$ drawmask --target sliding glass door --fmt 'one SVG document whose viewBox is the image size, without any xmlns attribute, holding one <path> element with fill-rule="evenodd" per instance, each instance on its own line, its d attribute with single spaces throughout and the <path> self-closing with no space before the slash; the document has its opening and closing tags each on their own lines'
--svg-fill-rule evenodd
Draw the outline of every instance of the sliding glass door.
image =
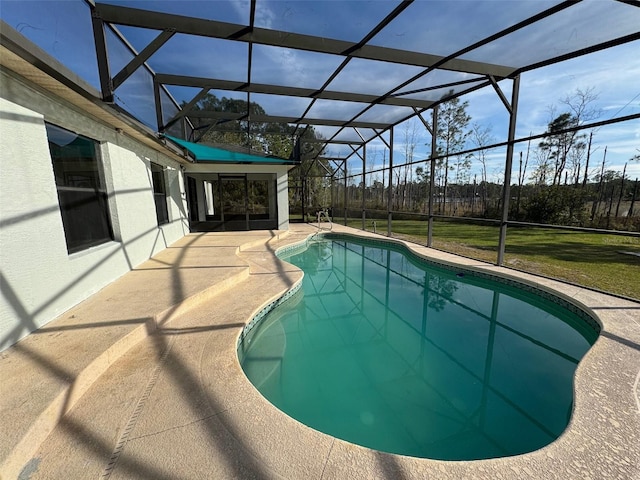
<svg viewBox="0 0 640 480">
<path fill-rule="evenodd" d="M 209 174 L 188 177 L 190 216 L 192 230 L 197 231 L 271 230 L 278 228 L 278 216 L 276 178 L 274 174 Z"/>
<path fill-rule="evenodd" d="M 222 207 L 222 221 L 226 230 L 249 230 L 249 223 L 247 203 L 247 181 L 246 174 L 242 176 L 220 176 L 220 191 Z"/>
</svg>

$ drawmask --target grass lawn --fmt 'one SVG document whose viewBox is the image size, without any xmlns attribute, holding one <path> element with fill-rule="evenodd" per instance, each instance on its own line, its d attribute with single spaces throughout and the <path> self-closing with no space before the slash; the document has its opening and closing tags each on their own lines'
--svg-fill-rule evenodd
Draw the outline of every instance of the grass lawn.
<svg viewBox="0 0 640 480">
<path fill-rule="evenodd" d="M 508 227 L 505 257 L 505 266 L 519 270 L 567 281 L 640 300 L 640 238 L 607 234 L 588 233 L 531 227 Z M 476 225 L 468 223 L 435 221 L 434 225 L 433 246 L 438 249 L 493 263 L 497 261 L 497 251 L 499 227 L 490 225 Z M 416 220 L 393 220 L 393 236 L 426 245 L 427 222 Z M 377 221 L 377 232 L 385 234 L 387 230 L 386 221 Z M 357 228 L 362 228 L 361 219 L 348 220 L 348 225 Z M 367 230 L 373 230 L 371 220 L 367 220 Z"/>
</svg>

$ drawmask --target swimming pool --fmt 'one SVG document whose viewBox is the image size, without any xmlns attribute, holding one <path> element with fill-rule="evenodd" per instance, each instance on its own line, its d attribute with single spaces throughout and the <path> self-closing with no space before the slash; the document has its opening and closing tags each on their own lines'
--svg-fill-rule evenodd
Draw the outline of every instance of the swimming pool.
<svg viewBox="0 0 640 480">
<path fill-rule="evenodd" d="M 598 336 L 598 325 L 584 312 L 558 297 L 512 282 L 468 270 L 453 269 L 427 262 L 397 244 L 329 235 L 325 240 L 309 243 L 306 248 L 291 249 L 281 257 L 306 272 L 301 289 L 288 295 L 286 300 L 250 324 L 239 343 L 238 354 L 247 377 L 269 401 L 300 422 L 338 438 L 378 450 L 419 457 L 452 460 L 465 460 L 506 456 L 532 451 L 550 443 L 562 433 L 570 420 L 573 400 L 573 377 L 577 364 Z"/>
</svg>

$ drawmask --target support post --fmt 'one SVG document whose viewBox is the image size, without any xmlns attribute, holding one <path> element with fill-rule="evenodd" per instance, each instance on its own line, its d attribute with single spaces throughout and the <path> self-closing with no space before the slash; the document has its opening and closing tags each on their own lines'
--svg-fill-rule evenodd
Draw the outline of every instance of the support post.
<svg viewBox="0 0 640 480">
<path fill-rule="evenodd" d="M 388 215 L 387 232 L 387 236 L 391 238 L 392 226 L 392 200 L 393 196 L 392 192 L 393 184 L 392 179 L 393 167 L 394 133 L 394 128 L 393 125 L 390 129 L 390 135 L 389 164 L 389 168 L 387 200 Z"/>
<path fill-rule="evenodd" d="M 330 195 L 329 212 L 330 212 L 329 216 L 331 220 L 333 222 L 333 218 L 334 214 L 333 214 L 335 207 L 335 199 L 334 201 L 335 194 L 334 189 L 335 191 L 335 179 L 334 175 L 332 175 L 328 178 L 330 178 L 329 189 L 330 187 Z"/>
<path fill-rule="evenodd" d="M 306 220 L 306 217 L 305 212 L 306 214 L 305 205 L 305 179 L 303 176 L 301 179 L 301 204 L 302 220 L 303 224 Z M 302 172 L 302 166 L 301 168 L 300 166 L 301 170 Z"/>
<path fill-rule="evenodd" d="M 244 176 L 244 198 L 245 220 L 245 226 L 247 231 L 252 229 L 250 227 L 249 202 L 249 196 L 248 181 L 248 177 L 246 173 Z"/>
<path fill-rule="evenodd" d="M 160 92 L 160 86 L 155 77 L 153 81 L 153 86 L 155 106 L 156 114 L 157 128 L 158 132 L 165 132 L 163 117 L 162 108 L 162 104 Z"/>
<path fill-rule="evenodd" d="M 363 151 L 362 160 L 363 164 L 362 173 L 362 200 L 361 204 L 362 208 L 362 230 L 366 230 L 366 219 L 365 206 L 366 184 L 366 142 L 363 146 Z"/>
<path fill-rule="evenodd" d="M 636 196 L 638 189 L 638 178 L 635 179 L 635 180 L 633 192 L 631 201 L 629 209 L 627 215 L 625 223 L 633 216 L 634 206 L 634 205 L 636 201 Z"/>
<path fill-rule="evenodd" d="M 344 171 L 344 224 L 346 227 L 347 223 L 348 198 L 347 183 L 347 159 L 345 159 L 343 163 Z"/>
<path fill-rule="evenodd" d="M 103 102 L 111 103 L 114 101 L 114 97 L 108 58 L 105 30 L 105 26 L 103 20 L 95 8 L 95 6 L 91 6 L 92 20 L 92 24 L 98 69 L 100 81 L 102 98 Z"/>
<path fill-rule="evenodd" d="M 437 155 L 437 137 L 438 107 L 437 105 L 433 107 L 432 116 L 432 128 L 431 132 L 432 136 L 431 149 L 431 153 L 429 181 L 428 215 L 428 222 L 427 245 L 428 247 L 432 247 L 433 233 L 433 206 L 435 183 L 435 158 Z"/>
<path fill-rule="evenodd" d="M 506 154 L 502 202 L 502 213 L 498 249 L 497 266 L 503 265 L 504 261 L 508 217 L 509 213 L 510 188 L 513 158 L 514 144 L 516 126 L 520 79 L 520 74 L 513 79 L 513 84 L 511 104 L 507 151 Z"/>
</svg>

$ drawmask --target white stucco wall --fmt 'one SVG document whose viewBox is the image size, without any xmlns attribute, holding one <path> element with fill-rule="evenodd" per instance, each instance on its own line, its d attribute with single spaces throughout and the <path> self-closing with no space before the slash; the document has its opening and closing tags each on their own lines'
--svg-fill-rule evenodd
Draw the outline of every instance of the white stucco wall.
<svg viewBox="0 0 640 480">
<path fill-rule="evenodd" d="M 288 185 L 288 171 L 279 170 L 276 177 L 278 204 L 278 228 L 281 230 L 289 230 L 289 208 Z"/>
<path fill-rule="evenodd" d="M 0 276 L 1 284 L 0 311 L 0 352 L 30 332 L 40 327 L 188 233 L 185 189 L 179 164 L 170 158 L 141 144 L 80 112 L 64 101 L 56 99 L 0 71 Z M 60 212 L 45 127 L 46 121 L 98 141 L 104 168 L 115 240 L 74 254 L 68 254 Z M 169 223 L 158 228 L 152 189 L 149 161 L 164 166 L 168 191 Z"/>
</svg>

